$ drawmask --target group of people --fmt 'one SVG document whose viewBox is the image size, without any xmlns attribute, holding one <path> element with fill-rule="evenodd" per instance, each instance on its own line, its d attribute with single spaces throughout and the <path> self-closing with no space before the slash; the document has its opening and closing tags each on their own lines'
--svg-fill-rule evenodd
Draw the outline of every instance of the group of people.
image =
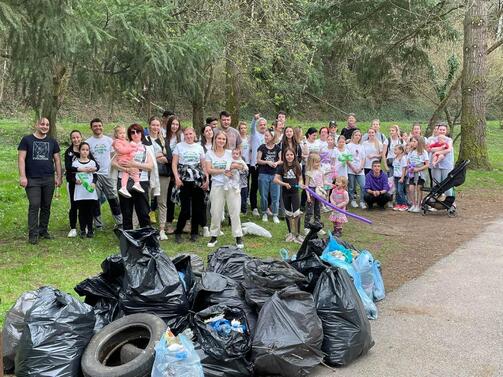
<svg viewBox="0 0 503 377">
<path fill-rule="evenodd" d="M 357 127 L 355 114 L 348 115 L 346 125 L 339 134 L 336 122 L 330 122 L 327 127 L 310 128 L 304 133 L 301 128 L 288 126 L 285 112 L 279 112 L 270 127 L 266 119 L 256 114 L 249 125 L 240 121 L 237 128 L 231 127 L 231 114 L 222 110 L 218 118 L 210 117 L 198 132 L 192 127 L 183 128 L 180 120 L 174 113 L 166 111 L 161 118 L 151 117 L 146 128 L 136 123 L 128 127 L 116 126 L 113 130 L 113 137 L 107 136 L 102 121 L 97 118 L 90 121 L 91 138 L 84 140 L 80 131 L 74 130 L 69 134 L 71 144 L 64 153 L 64 166 L 70 202 L 68 237 L 93 237 L 95 228 L 102 228 L 101 205 L 108 200 L 116 225 L 126 230 L 151 225 L 154 210 L 158 212 L 159 238 L 165 241 L 172 232 L 177 243 L 181 243 L 184 230 L 190 231 L 190 241 L 197 241 L 201 229 L 211 248 L 217 244 L 222 222 L 228 219 L 238 248 L 244 247 L 240 216 L 250 209 L 253 215 L 278 224 L 284 216 L 288 232 L 285 241 L 303 243 L 301 220 L 304 212 L 304 229 L 311 222 L 320 220 L 322 211 L 328 211 L 335 234 L 340 235 L 347 219 L 344 213 L 346 206 L 384 209 L 387 205 L 398 211 L 420 212 L 421 188 L 429 178 L 442 181 L 453 168 L 454 158 L 452 143 L 445 125 L 436 126 L 430 139 L 423 137 L 420 124 L 414 124 L 410 133 L 402 132 L 397 125 L 392 125 L 388 136 L 381 133 L 379 120 L 374 120 L 365 134 Z M 56 140 L 48 136 L 50 126 L 46 118 L 37 121 L 34 134 L 23 137 L 18 148 L 20 184 L 26 189 L 29 202 L 28 218 L 29 242 L 35 244 L 41 238 L 52 238 L 48 231 L 51 201 L 55 187 L 62 185 L 62 171 L 59 146 Z M 175 208 L 179 205 L 178 219 L 174 227 Z"/>
</svg>

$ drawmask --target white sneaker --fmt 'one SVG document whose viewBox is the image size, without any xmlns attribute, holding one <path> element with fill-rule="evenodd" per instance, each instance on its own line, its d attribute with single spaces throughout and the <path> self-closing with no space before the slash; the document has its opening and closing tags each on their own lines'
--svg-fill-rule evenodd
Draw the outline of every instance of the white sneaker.
<svg viewBox="0 0 503 377">
<path fill-rule="evenodd" d="M 416 213 L 420 213 L 421 211 L 422 210 L 418 207 L 420 206 L 416 206 L 411 212 Z"/>
<path fill-rule="evenodd" d="M 67 236 L 69 238 L 73 238 L 77 237 L 77 230 L 75 229 L 71 229 Z"/>
<path fill-rule="evenodd" d="M 351 205 L 353 208 L 357 208 L 358 206 L 357 202 L 354 200 L 351 201 Z"/>
<path fill-rule="evenodd" d="M 428 211 L 433 212 L 437 212 L 438 210 L 436 208 L 429 206 L 428 209 Z"/>
<path fill-rule="evenodd" d="M 208 243 L 207 242 L 207 247 L 214 247 L 217 243 L 218 241 L 216 237 L 212 237 Z"/>
<path fill-rule="evenodd" d="M 224 236 L 224 234 L 220 229 L 219 234 L 219 236 Z"/>
<path fill-rule="evenodd" d="M 413 205 L 411 206 L 406 210 L 409 212 L 413 212 L 413 211 L 415 208 L 415 206 Z"/>
<path fill-rule="evenodd" d="M 168 240 L 168 238 L 164 230 L 161 230 L 159 233 L 159 240 L 161 241 Z"/>
<path fill-rule="evenodd" d="M 387 207 L 389 208 L 393 208 L 393 204 L 391 201 L 387 203 Z"/>
<path fill-rule="evenodd" d="M 129 192 L 126 188 L 122 188 L 118 190 L 118 193 L 127 198 L 131 198 L 131 194 Z"/>
<path fill-rule="evenodd" d="M 285 241 L 286 242 L 291 242 L 295 240 L 295 236 L 291 233 L 290 233 L 286 236 Z"/>
<path fill-rule="evenodd" d="M 135 190 L 142 193 L 145 193 L 144 189 L 143 189 L 139 183 L 136 183 L 131 187 Z"/>
<path fill-rule="evenodd" d="M 256 217 L 259 217 L 260 216 L 259 212 L 257 208 L 254 208 L 252 212 L 252 215 Z"/>
<path fill-rule="evenodd" d="M 322 236 L 326 234 L 326 232 L 322 229 L 318 232 L 319 233 L 317 234 Z"/>
<path fill-rule="evenodd" d="M 365 202 L 361 202 L 360 204 L 360 208 L 362 209 L 366 209 L 367 207 L 366 203 Z"/>
<path fill-rule="evenodd" d="M 263 213 L 262 220 L 264 222 L 268 222 L 268 217 L 266 213 L 264 215 Z"/>
<path fill-rule="evenodd" d="M 307 236 L 309 234 L 310 230 L 311 229 L 305 228 L 304 229 L 304 234 Z"/>
<path fill-rule="evenodd" d="M 203 228 L 203 237 L 207 238 L 211 237 L 211 235 L 208 227 L 206 226 L 204 227 Z"/>
<path fill-rule="evenodd" d="M 304 240 L 304 237 L 303 236 L 299 234 L 295 239 L 294 242 L 298 244 L 302 244 Z"/>
<path fill-rule="evenodd" d="M 276 224 L 280 224 L 280 220 L 279 220 L 278 216 L 274 215 L 273 218 L 273 222 Z"/>
</svg>

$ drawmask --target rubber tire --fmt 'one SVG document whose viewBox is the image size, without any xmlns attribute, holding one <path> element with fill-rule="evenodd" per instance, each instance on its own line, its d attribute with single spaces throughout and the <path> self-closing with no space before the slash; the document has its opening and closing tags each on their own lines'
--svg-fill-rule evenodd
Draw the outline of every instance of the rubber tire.
<svg viewBox="0 0 503 377">
<path fill-rule="evenodd" d="M 122 347 L 120 351 L 120 360 L 122 364 L 125 364 L 133 360 L 140 355 L 143 351 L 144 350 L 130 343 L 128 343 L 123 346 Z"/>
<path fill-rule="evenodd" d="M 87 347 L 82 357 L 81 364 L 82 370 L 85 377 L 146 377 L 150 376 L 154 360 L 155 352 L 154 347 L 166 330 L 167 327 L 163 320 L 154 315 L 150 314 L 139 313 L 123 317 L 111 323 L 94 335 Z M 142 339 L 144 340 L 148 339 L 148 343 L 140 355 L 127 363 L 114 366 L 107 366 L 106 361 L 114 355 L 118 356 L 123 345 Z"/>
</svg>

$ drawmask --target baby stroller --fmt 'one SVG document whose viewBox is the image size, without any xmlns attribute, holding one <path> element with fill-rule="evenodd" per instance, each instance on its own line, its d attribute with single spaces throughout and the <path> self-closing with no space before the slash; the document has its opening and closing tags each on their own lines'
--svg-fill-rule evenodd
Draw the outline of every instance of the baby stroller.
<svg viewBox="0 0 503 377">
<path fill-rule="evenodd" d="M 451 188 L 461 186 L 465 181 L 467 167 L 470 162 L 469 160 L 463 160 L 456 165 L 454 169 L 450 172 L 446 178 L 440 182 L 437 182 L 434 178 L 433 180 L 431 188 L 423 188 L 423 191 L 427 191 L 428 193 L 421 202 L 421 209 L 424 216 L 428 211 L 429 206 L 438 210 L 447 210 L 447 215 L 450 217 L 454 217 L 457 215 L 456 210 L 456 206 L 452 204 L 456 201 L 454 196 L 445 196 L 444 193 Z"/>
</svg>

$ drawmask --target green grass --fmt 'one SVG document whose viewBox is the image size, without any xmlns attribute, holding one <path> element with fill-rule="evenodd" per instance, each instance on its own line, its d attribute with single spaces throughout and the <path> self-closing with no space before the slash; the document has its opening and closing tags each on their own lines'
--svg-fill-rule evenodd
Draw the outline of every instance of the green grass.
<svg viewBox="0 0 503 377">
<path fill-rule="evenodd" d="M 22 292 L 46 285 L 52 285 L 64 291 L 74 294 L 73 287 L 83 279 L 100 271 L 100 264 L 107 256 L 118 252 L 118 241 L 111 231 L 113 223 L 107 203 L 102 207 L 107 230 L 98 233 L 94 239 L 69 239 L 65 237 L 68 231 L 68 201 L 66 189 L 62 187 L 60 200 L 53 200 L 50 228 L 51 233 L 56 236 L 56 240 L 42 241 L 36 246 L 26 244 L 27 234 L 27 201 L 24 191 L 18 184 L 17 161 L 17 145 L 22 135 L 30 132 L 29 126 L 14 120 L 0 120 L 0 138 L 3 142 L 3 147 L 0 151 L 0 228 L 0 324 L 2 324 L 5 314 Z M 362 248 L 368 248 L 385 265 L 387 257 L 400 249 L 399 240 L 379 234 L 369 226 L 351 220 L 345 227 L 345 239 Z M 470 172 L 467 181 L 468 187 L 491 186 L 503 186 L 503 151 L 499 146 L 503 141 L 503 133 L 495 122 L 489 124 L 488 141 L 491 160 L 495 170 L 491 172 Z M 286 233 L 286 227 L 284 223 L 277 225 L 270 222 L 265 225 L 273 235 L 272 239 L 249 236 L 245 236 L 245 245 L 247 253 L 260 258 L 268 257 L 277 258 L 280 248 L 292 248 L 292 244 L 282 242 Z M 206 247 L 207 240 L 202 238 L 195 244 L 188 242 L 178 245 L 171 240 L 161 242 L 161 247 L 171 256 L 181 252 L 195 252 L 202 256 L 204 261 L 211 250 Z M 73 128 L 81 130 L 85 136 L 90 135 L 88 124 L 75 124 L 63 122 L 58 134 L 67 136 Z M 219 238 L 219 245 L 233 244 L 229 226 L 223 228 L 225 236 Z M 299 125 L 305 128 L 312 126 L 318 127 L 325 124 L 320 122 L 306 123 L 299 123 L 292 121 L 291 125 Z M 241 221 L 257 221 L 249 216 L 244 216 Z M 383 123 L 383 130 L 387 130 L 391 123 Z M 360 124 L 360 128 L 367 129 L 370 124 Z M 61 143 L 61 149 L 66 148 L 67 143 Z M 112 126 L 107 126 L 107 130 L 111 130 Z"/>
</svg>

